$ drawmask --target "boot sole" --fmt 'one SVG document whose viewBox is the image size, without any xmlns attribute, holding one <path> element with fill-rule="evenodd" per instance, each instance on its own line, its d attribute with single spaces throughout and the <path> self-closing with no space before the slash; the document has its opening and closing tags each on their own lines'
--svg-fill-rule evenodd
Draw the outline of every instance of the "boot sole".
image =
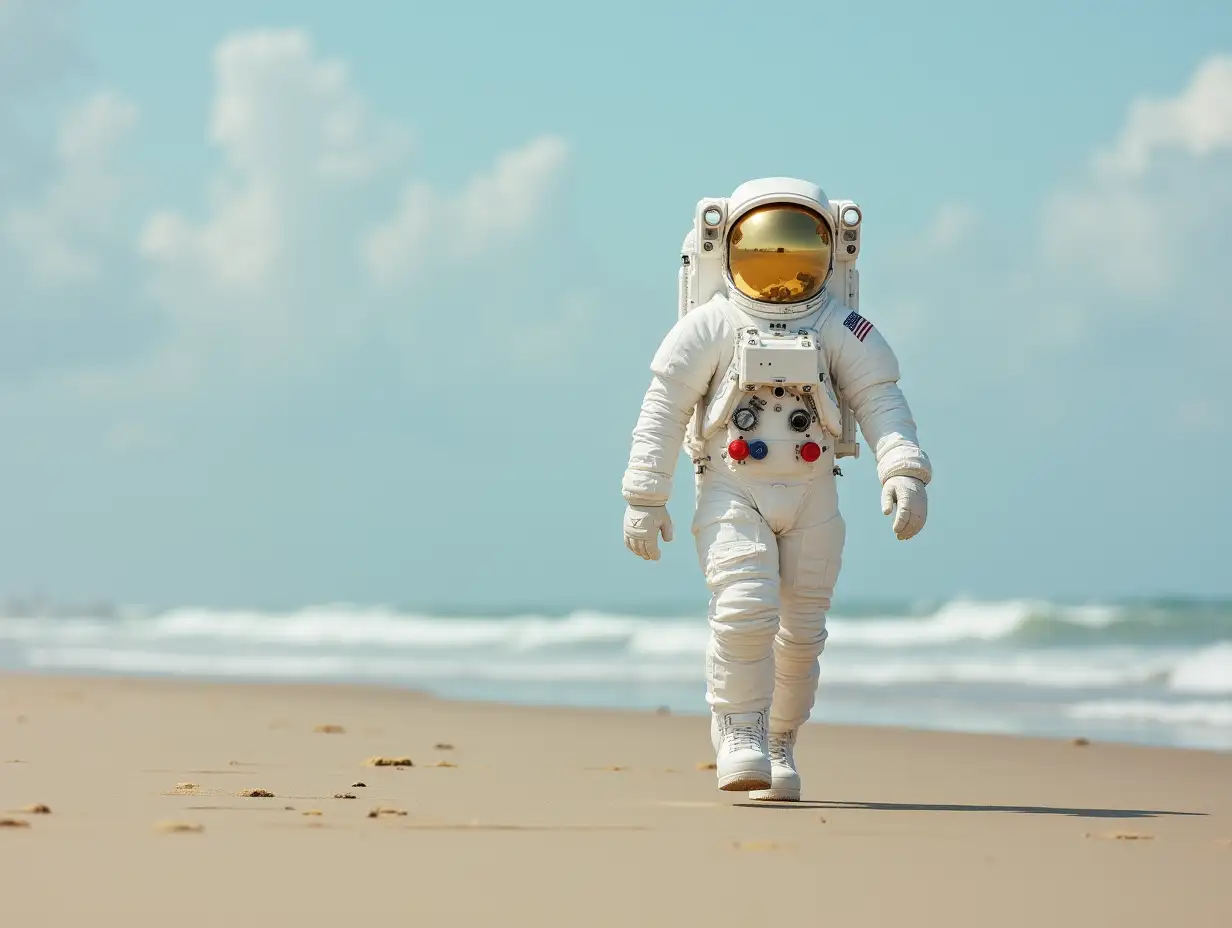
<svg viewBox="0 0 1232 928">
<path fill-rule="evenodd" d="M 771 781 L 768 776 L 752 773 L 739 773 L 730 775 L 719 780 L 719 789 L 723 791 L 746 791 L 762 790 L 770 787 Z"/>
<path fill-rule="evenodd" d="M 801 793 L 800 789 L 780 789 L 770 788 L 768 789 L 756 789 L 750 790 L 749 799 L 757 801 L 800 802 Z"/>
</svg>

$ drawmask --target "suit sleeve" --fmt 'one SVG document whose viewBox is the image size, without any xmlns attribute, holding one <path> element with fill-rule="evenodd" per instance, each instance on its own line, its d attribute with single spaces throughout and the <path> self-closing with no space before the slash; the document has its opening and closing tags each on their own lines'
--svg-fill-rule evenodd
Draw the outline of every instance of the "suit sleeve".
<svg viewBox="0 0 1232 928">
<path fill-rule="evenodd" d="M 646 506 L 665 505 L 670 495 L 674 471 L 693 409 L 706 393 L 719 360 L 720 342 L 714 319 L 700 308 L 680 319 L 663 340 L 651 362 L 652 379 L 644 397 L 632 437 L 632 447 L 622 482 L 622 494 L 629 503 Z"/>
<path fill-rule="evenodd" d="M 932 477 L 932 465 L 919 443 L 916 424 L 907 401 L 898 384 L 900 369 L 895 353 L 879 331 L 859 315 L 844 308 L 829 314 L 822 327 L 822 340 L 831 374 L 846 404 L 850 406 L 875 458 L 880 483 L 899 475 L 915 477 L 928 484 Z M 847 318 L 852 319 L 852 328 L 843 323 Z"/>
</svg>

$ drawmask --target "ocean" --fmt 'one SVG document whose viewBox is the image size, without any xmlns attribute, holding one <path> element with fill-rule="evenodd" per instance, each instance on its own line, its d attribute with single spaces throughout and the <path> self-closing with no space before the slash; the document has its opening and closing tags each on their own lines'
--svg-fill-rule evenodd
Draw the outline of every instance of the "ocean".
<svg viewBox="0 0 1232 928">
<path fill-rule="evenodd" d="M 659 610 L 654 614 L 581 610 L 519 614 L 459 614 L 340 604 L 278 612 L 184 608 L 149 610 L 133 608 L 53 609 L 11 604 L 0 610 L 0 669 L 30 672 L 180 676 L 206 679 L 365 682 L 414 688 L 446 697 L 523 703 L 667 710 L 679 714 L 704 712 L 703 656 L 707 635 L 704 601 L 695 611 Z M 847 605 L 831 614 L 814 721 L 1098 739 L 1199 749 L 1232 750 L 1232 602 L 1158 601 L 1100 604 L 956 600 L 940 603 Z"/>
</svg>

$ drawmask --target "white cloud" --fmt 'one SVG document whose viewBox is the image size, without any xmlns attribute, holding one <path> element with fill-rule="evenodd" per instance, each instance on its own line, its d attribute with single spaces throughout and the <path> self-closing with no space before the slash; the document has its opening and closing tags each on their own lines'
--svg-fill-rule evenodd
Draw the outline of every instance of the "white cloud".
<svg viewBox="0 0 1232 928">
<path fill-rule="evenodd" d="M 184 358 L 213 354 L 254 372 L 288 368 L 337 352 L 387 326 L 408 324 L 406 313 L 433 296 L 430 285 L 480 251 L 506 252 L 523 246 L 518 234 L 532 227 L 550 205 L 554 179 L 567 159 L 563 141 L 547 136 L 497 158 L 494 167 L 451 196 L 420 179 L 405 181 L 409 133 L 372 112 L 341 63 L 323 58 L 304 32 L 288 30 L 243 33 L 223 41 L 215 56 L 216 93 L 209 137 L 223 161 L 211 188 L 210 212 L 198 221 L 172 210 L 155 213 L 144 228 L 139 246 L 150 267 L 150 292 L 176 326 L 176 349 Z M 404 273 L 425 256 L 443 273 L 426 283 Z M 393 218 L 383 212 L 398 186 L 404 190 Z"/>
<path fill-rule="evenodd" d="M 1099 173 L 1113 177 L 1130 178 L 1144 176 L 1160 154 L 1177 151 L 1200 160 L 1216 152 L 1232 150 L 1232 57 L 1221 55 L 1210 58 L 1197 69 L 1188 87 L 1178 97 L 1163 99 L 1141 99 L 1134 102 L 1120 136 L 1109 149 L 1096 153 L 1095 164 Z"/>
<path fill-rule="evenodd" d="M 160 212 L 150 219 L 141 240 L 141 251 L 159 267 L 190 278 L 214 297 L 265 297 L 305 259 L 323 257 L 306 253 L 320 242 L 316 238 L 346 196 L 396 163 L 406 145 L 403 132 L 376 119 L 350 84 L 345 68 L 338 62 L 320 60 L 307 36 L 297 31 L 243 33 L 224 41 L 215 54 L 216 93 L 209 137 L 223 158 L 223 169 L 212 185 L 211 214 L 198 224 L 173 212 Z M 166 302 L 177 315 L 185 308 L 171 295 Z"/>
<path fill-rule="evenodd" d="M 997 338 L 1019 353 L 1073 345 L 1117 327 L 1146 325 L 1166 307 L 1175 322 L 1204 322 L 1232 333 L 1232 319 L 1225 311 L 1226 300 L 1199 299 L 1197 293 L 1222 293 L 1223 257 L 1232 247 L 1232 58 L 1216 57 L 1199 66 L 1191 83 L 1171 99 L 1134 101 L 1115 141 L 1094 156 L 1083 176 L 1054 190 L 1042 203 L 1034 233 L 1023 238 L 1025 224 L 975 234 L 975 214 L 960 204 L 944 204 L 908 253 L 891 262 L 903 281 L 896 301 L 915 332 L 921 319 L 942 317 L 972 333 Z M 949 272 L 940 258 L 958 254 Z M 933 273 L 916 280 L 930 266 Z"/>
<path fill-rule="evenodd" d="M 41 173 L 22 172 L 19 203 L 0 186 L 0 414 L 25 420 L 37 409 L 40 420 L 71 419 L 109 448 L 126 454 L 187 440 L 191 409 L 231 410 L 265 396 L 273 403 L 293 377 L 314 390 L 361 357 L 392 366 L 377 375 L 429 382 L 446 362 L 469 377 L 544 376 L 543 344 L 533 334 L 548 325 L 575 345 L 590 336 L 588 306 L 565 292 L 543 300 L 538 258 L 552 256 L 552 243 L 538 240 L 568 158 L 565 142 L 545 134 L 496 157 L 453 192 L 413 175 L 408 130 L 374 111 L 343 65 L 322 55 L 305 32 L 287 30 L 246 32 L 225 39 L 214 54 L 214 93 L 207 137 L 217 161 L 208 177 L 182 179 L 188 204 L 204 186 L 205 207 L 196 215 L 186 205 L 149 203 L 124 146 L 140 137 L 136 107 L 113 94 L 96 94 L 65 115 L 56 138 L 31 147 L 31 164 L 45 166 Z M 424 349 L 424 308 L 436 319 L 460 313 L 488 334 L 453 353 Z M 475 301 L 472 287 L 477 261 L 503 284 L 499 298 Z M 432 275 L 402 276 L 415 260 L 416 228 L 431 240 Z M 387 245 L 384 276 L 376 274 L 371 251 L 383 235 Z"/>
<path fill-rule="evenodd" d="M 491 171 L 473 179 L 463 191 L 452 197 L 438 195 L 421 183 L 412 183 L 405 188 L 396 213 L 371 232 L 363 246 L 363 259 L 375 279 L 385 283 L 404 281 L 432 260 L 472 257 L 490 248 L 501 248 L 531 228 L 556 191 L 556 183 L 567 159 L 567 145 L 554 135 L 537 138 L 520 149 L 501 155 Z"/>
<path fill-rule="evenodd" d="M 127 188 L 116 154 L 137 123 L 137 110 L 133 104 L 111 93 L 99 93 L 68 113 L 61 126 L 55 153 L 56 173 L 38 201 L 9 208 L 0 221 L 0 233 L 8 247 L 21 258 L 32 275 L 46 283 L 81 283 L 99 278 L 104 273 L 105 250 L 114 239 L 116 213 Z"/>
<path fill-rule="evenodd" d="M 1144 443 L 1168 430 L 1210 436 L 1232 432 L 1232 406 L 1218 398 L 1227 394 L 1224 347 L 1232 332 L 1225 271 L 1232 238 L 1232 58 L 1216 57 L 1199 65 L 1191 82 L 1168 99 L 1133 102 L 1115 139 L 1091 158 L 1080 175 L 1046 196 L 1037 215 L 1001 228 L 976 227 L 973 212 L 946 203 L 903 254 L 885 256 L 885 279 L 864 281 L 879 297 L 866 307 L 876 322 L 882 320 L 910 378 L 925 377 L 945 410 L 1010 417 L 1015 424 L 1047 431 L 1095 423 L 1094 434 L 1130 410 L 1142 425 Z M 1100 407 L 1097 396 L 1122 408 Z"/>
<path fill-rule="evenodd" d="M 1164 298 L 1177 295 L 1187 278 L 1210 271 L 1208 247 L 1213 235 L 1227 243 L 1228 215 L 1232 207 L 1232 57 L 1217 56 L 1201 64 L 1188 86 L 1173 98 L 1135 100 L 1116 142 L 1095 154 L 1087 177 L 1054 193 L 1045 204 L 1041 234 L 1044 269 L 1050 273 L 1062 272 L 1076 281 L 1099 289 L 1102 305 L 1121 315 L 1148 310 Z M 1092 300 L 1087 314 L 1097 311 Z"/>
</svg>

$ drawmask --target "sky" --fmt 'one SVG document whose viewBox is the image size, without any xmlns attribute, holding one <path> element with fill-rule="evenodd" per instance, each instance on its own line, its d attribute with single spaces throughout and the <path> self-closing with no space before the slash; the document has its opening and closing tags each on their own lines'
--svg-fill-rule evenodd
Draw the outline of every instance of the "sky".
<svg viewBox="0 0 1232 928">
<path fill-rule="evenodd" d="M 845 462 L 839 490 L 849 533 L 834 607 L 851 600 L 1039 597 L 1093 600 L 1157 596 L 1232 596 L 1231 388 L 1225 376 L 1232 329 L 1232 12 L 1225 3 L 841 4 L 790 1 L 755 10 L 746 4 L 451 4 L 0 0 L 0 598 L 264 609 L 341 601 L 448 609 L 703 607 L 706 596 L 691 538 L 692 474 L 682 462 L 670 508 L 678 533 L 655 564 L 637 559 L 622 546 L 620 481 L 654 349 L 675 320 L 678 253 L 697 201 L 763 175 L 801 176 L 864 209 L 861 308 L 896 349 L 922 444 L 935 463 L 927 527 L 900 543 L 881 512 L 872 455 Z"/>
</svg>

